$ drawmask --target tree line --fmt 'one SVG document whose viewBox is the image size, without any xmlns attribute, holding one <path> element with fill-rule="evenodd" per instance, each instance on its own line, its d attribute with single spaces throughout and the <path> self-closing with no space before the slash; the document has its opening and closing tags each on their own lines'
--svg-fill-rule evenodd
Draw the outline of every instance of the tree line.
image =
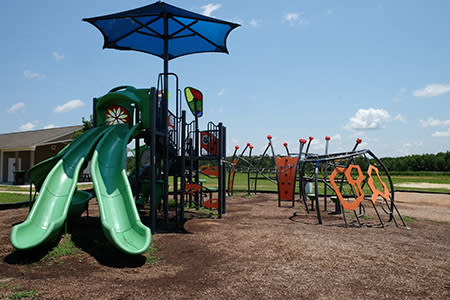
<svg viewBox="0 0 450 300">
<path fill-rule="evenodd" d="M 445 152 L 440 152 L 436 154 L 431 154 L 411 155 L 399 157 L 386 157 L 381 159 L 389 171 L 422 171 L 445 172 L 450 172 L 450 151 Z"/>
</svg>

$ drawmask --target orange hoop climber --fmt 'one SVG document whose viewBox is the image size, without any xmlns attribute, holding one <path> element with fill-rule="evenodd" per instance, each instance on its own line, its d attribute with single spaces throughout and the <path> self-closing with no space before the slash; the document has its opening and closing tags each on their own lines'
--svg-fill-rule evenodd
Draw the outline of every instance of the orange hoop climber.
<svg viewBox="0 0 450 300">
<path fill-rule="evenodd" d="M 355 210 L 359 206 L 361 202 L 364 198 L 364 194 L 360 184 L 364 181 L 364 176 L 361 169 L 359 165 L 350 165 L 346 168 L 342 167 L 336 167 L 335 169 L 329 178 L 331 184 L 343 208 L 349 210 Z M 356 197 L 352 203 L 348 202 L 342 195 L 335 181 L 335 176 L 340 173 L 344 173 L 347 181 L 351 186 Z M 358 173 L 358 178 L 353 180 L 351 173 L 353 169 L 356 169 Z"/>
<path fill-rule="evenodd" d="M 372 165 L 370 165 L 368 170 L 367 172 L 369 177 L 368 178 L 368 184 L 373 194 L 371 200 L 373 204 L 375 204 L 379 195 L 380 196 L 389 201 L 390 193 L 386 185 L 381 179 L 378 168 Z M 375 187 L 374 181 L 372 175 L 372 171 L 376 171 L 375 172 L 379 181 L 382 185 L 384 191 L 382 192 Z"/>
</svg>

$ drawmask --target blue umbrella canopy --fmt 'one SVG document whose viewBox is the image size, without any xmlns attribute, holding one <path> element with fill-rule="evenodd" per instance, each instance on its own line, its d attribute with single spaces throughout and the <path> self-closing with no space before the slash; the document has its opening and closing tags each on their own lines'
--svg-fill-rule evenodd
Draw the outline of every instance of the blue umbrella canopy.
<svg viewBox="0 0 450 300">
<path fill-rule="evenodd" d="M 108 15 L 82 19 L 92 24 L 100 30 L 104 38 L 103 48 L 112 48 L 122 50 L 135 50 L 158 56 L 167 61 L 183 55 L 205 52 L 221 52 L 228 53 L 226 42 L 228 36 L 231 31 L 241 25 L 209 17 L 182 9 L 163 2 L 157 2 L 150 5 L 126 11 Z"/>
</svg>

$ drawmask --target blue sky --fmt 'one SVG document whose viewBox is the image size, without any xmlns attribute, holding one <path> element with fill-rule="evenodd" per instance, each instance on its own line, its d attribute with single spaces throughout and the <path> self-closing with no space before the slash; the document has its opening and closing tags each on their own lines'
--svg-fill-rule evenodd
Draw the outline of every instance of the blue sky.
<svg viewBox="0 0 450 300">
<path fill-rule="evenodd" d="M 253 1 L 173 0 L 170 4 L 243 25 L 231 32 L 228 41 L 229 55 L 215 53 L 184 56 L 171 61 L 168 68 L 180 76 L 180 87 L 193 86 L 203 91 L 205 101 L 202 125 L 206 126 L 207 121 L 222 122 L 227 126 L 229 154 L 237 143 L 243 147 L 248 141 L 254 145 L 256 152 L 262 152 L 267 143 L 266 136 L 271 133 L 277 152 L 282 153 L 282 145 L 286 140 L 293 151 L 298 149 L 298 139 L 314 136 L 313 151 L 323 153 L 325 135 L 331 136 L 329 150 L 334 152 L 351 150 L 357 136 L 363 139 L 362 148 L 368 148 L 381 157 L 450 151 L 450 1 L 381 0 L 363 1 Z M 3 4 L 0 56 L 0 77 L 2 96 L 0 103 L 0 133 L 81 124 L 81 118 L 91 115 L 93 97 L 101 96 L 117 85 L 131 85 L 139 88 L 155 86 L 158 73 L 162 72 L 162 60 L 154 56 L 131 51 L 102 50 L 103 38 L 98 30 L 81 19 L 130 9 L 153 3 L 140 0 L 98 0 L 58 1 L 6 0 Z"/>
</svg>

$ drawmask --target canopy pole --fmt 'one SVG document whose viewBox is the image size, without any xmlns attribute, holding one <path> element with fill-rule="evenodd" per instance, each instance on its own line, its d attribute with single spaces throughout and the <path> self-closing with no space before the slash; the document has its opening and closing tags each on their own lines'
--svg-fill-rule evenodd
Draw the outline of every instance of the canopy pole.
<svg viewBox="0 0 450 300">
<path fill-rule="evenodd" d="M 169 184 L 168 175 L 169 170 L 168 147 L 169 146 L 168 139 L 168 94 L 169 90 L 168 83 L 168 63 L 169 59 L 168 50 L 168 38 L 169 40 L 168 31 L 168 15 L 165 11 L 163 16 L 164 22 L 164 82 L 163 105 L 162 104 L 163 112 L 163 116 L 162 120 L 163 124 L 164 144 L 164 161 L 163 165 L 164 179 L 164 217 L 165 222 L 168 223 L 168 182 Z"/>
</svg>

